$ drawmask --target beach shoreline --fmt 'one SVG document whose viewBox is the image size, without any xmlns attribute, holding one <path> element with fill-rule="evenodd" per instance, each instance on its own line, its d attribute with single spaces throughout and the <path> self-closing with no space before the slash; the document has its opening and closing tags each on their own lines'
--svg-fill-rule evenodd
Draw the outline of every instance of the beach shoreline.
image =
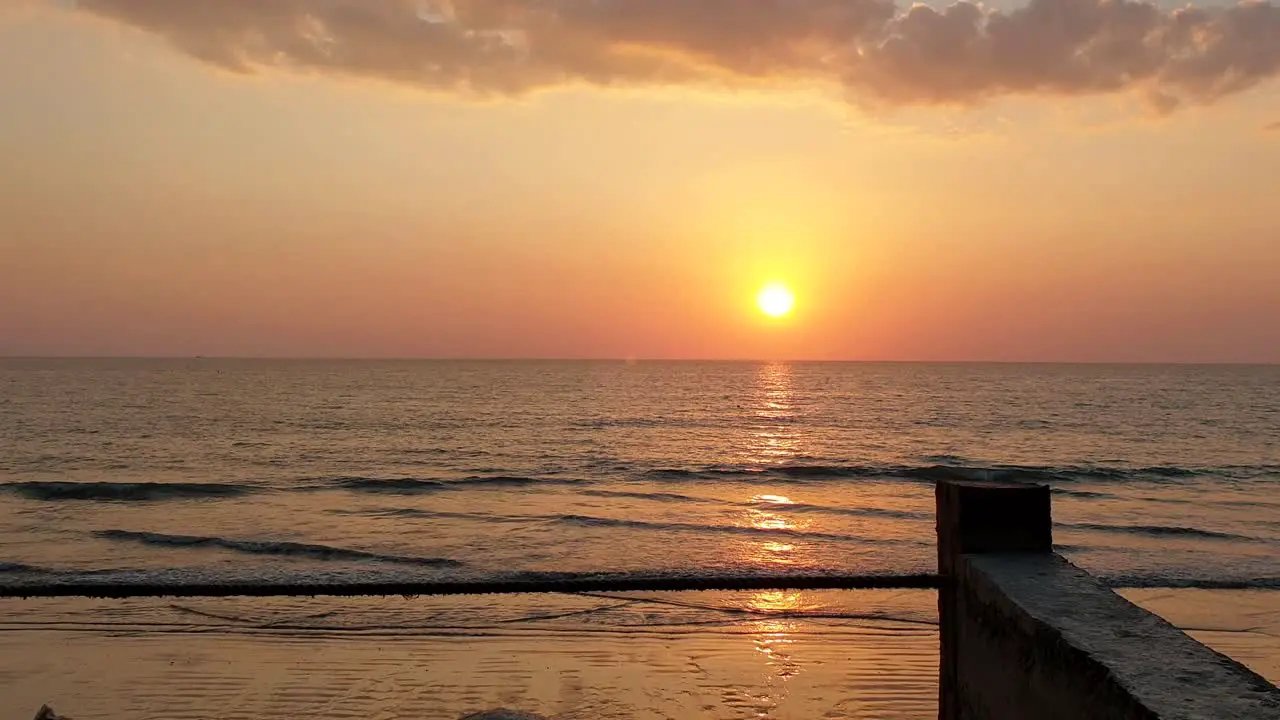
<svg viewBox="0 0 1280 720">
<path fill-rule="evenodd" d="M 239 719 L 276 714 L 328 718 L 452 718 L 503 706 L 556 718 L 842 718 L 930 718 L 936 714 L 938 648 L 935 593 L 920 590 L 726 593 L 640 593 L 614 597 L 542 596 L 181 601 L 4 600 L 0 639 L 0 694 L 8 699 L 3 719 L 27 720 L 44 703 L 77 720 L 153 717 Z M 1189 630 L 1194 637 L 1246 664 L 1272 682 L 1280 682 L 1280 591 L 1122 590 L 1127 598 Z"/>
</svg>

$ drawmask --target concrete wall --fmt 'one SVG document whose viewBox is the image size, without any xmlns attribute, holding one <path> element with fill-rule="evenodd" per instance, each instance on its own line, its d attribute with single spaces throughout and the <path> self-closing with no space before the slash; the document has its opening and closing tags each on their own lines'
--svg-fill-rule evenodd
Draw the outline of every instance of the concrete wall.
<svg viewBox="0 0 1280 720">
<path fill-rule="evenodd" d="M 941 720 L 1102 720 L 1135 718 L 1169 720 L 1280 720 L 1280 690 L 1243 666 L 1203 646 L 1162 619 L 1131 604 L 1052 551 L 1048 488 L 941 482 L 938 487 L 939 570 L 943 578 L 940 603 L 942 653 L 940 708 Z"/>
</svg>

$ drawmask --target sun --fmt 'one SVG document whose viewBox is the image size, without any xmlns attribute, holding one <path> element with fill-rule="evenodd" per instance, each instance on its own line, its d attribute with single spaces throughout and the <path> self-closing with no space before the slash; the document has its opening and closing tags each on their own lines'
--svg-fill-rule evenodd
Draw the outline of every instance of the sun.
<svg viewBox="0 0 1280 720">
<path fill-rule="evenodd" d="M 764 286 L 757 296 L 757 304 L 760 310 L 766 315 L 773 318 L 781 318 L 791 313 L 795 305 L 795 296 L 787 287 L 781 284 L 775 283 Z"/>
</svg>

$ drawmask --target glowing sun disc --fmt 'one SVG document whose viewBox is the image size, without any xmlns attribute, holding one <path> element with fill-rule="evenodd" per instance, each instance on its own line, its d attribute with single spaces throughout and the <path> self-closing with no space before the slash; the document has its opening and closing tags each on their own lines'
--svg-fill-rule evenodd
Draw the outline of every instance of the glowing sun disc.
<svg viewBox="0 0 1280 720">
<path fill-rule="evenodd" d="M 779 284 L 771 284 L 761 290 L 757 297 L 757 303 L 761 311 L 769 317 L 780 318 L 790 313 L 795 305 L 795 297 L 786 287 Z"/>
</svg>

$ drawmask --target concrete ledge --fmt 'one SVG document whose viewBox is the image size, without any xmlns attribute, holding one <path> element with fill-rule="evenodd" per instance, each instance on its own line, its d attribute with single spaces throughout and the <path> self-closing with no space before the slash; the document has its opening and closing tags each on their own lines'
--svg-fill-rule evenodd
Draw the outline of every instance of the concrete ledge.
<svg viewBox="0 0 1280 720">
<path fill-rule="evenodd" d="M 965 590 L 960 593 L 958 686 L 961 718 L 1110 719 L 1145 718 L 1167 720 L 1275 720 L 1280 717 L 1280 689 L 1236 662 L 1199 643 L 1164 620 L 1128 602 L 1061 557 L 1050 553 L 962 555 L 956 578 Z"/>
<path fill-rule="evenodd" d="M 937 486 L 941 624 L 940 719 L 950 720 L 1280 720 L 1280 690 L 1240 664 L 1204 646 L 1160 618 L 1128 602 L 1083 571 L 1052 552 L 1049 488 L 1015 484 L 941 483 Z"/>
</svg>

